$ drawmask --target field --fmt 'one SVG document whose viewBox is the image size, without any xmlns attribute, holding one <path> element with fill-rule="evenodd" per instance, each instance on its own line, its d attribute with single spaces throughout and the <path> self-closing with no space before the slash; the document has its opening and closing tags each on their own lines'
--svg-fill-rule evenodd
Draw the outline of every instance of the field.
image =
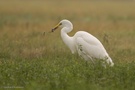
<svg viewBox="0 0 135 90">
<path fill-rule="evenodd" d="M 0 90 L 7 89 L 11 88 L 17 90 L 23 89 L 24 90 L 87 90 L 135 90 L 135 9 L 135 1 L 100 1 L 78 0 L 20 0 L 1 0 L 0 3 Z M 74 30 L 68 35 L 73 36 L 76 31 L 83 30 L 89 32 L 100 40 L 113 60 L 114 64 L 114 67 L 107 67 L 106 69 L 99 64 L 94 65 L 90 63 L 87 63 L 76 54 L 72 55 L 69 49 L 62 41 L 60 34 L 60 29 L 59 29 L 52 33 L 48 33 L 61 19 L 68 19 L 74 24 Z"/>
</svg>

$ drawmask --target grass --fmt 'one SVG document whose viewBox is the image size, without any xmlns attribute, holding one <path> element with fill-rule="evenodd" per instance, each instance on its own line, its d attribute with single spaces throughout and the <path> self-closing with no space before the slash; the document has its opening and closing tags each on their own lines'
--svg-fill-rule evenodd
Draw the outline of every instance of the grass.
<svg viewBox="0 0 135 90">
<path fill-rule="evenodd" d="M 135 22 L 134 1 L 123 2 L 117 1 L 80 1 L 64 1 L 60 0 L 56 1 L 50 0 L 33 1 L 29 0 L 27 1 L 17 0 L 9 1 L 1 0 L 0 3 L 0 89 L 8 88 L 12 88 L 16 90 L 20 89 L 31 90 L 68 90 L 72 90 L 76 89 L 81 90 L 134 90 L 135 78 L 135 49 L 134 45 L 135 41 L 135 29 L 134 24 Z M 65 18 L 70 19 L 74 26 L 74 31 L 69 34 L 71 37 L 77 30 L 84 30 L 92 34 L 98 38 L 102 42 L 115 64 L 115 67 L 109 67 L 105 69 L 98 63 L 94 66 L 90 63 L 87 63 L 76 54 L 72 55 L 70 51 L 62 41 L 58 29 L 53 33 L 48 33 L 60 20 Z M 46 32 L 45 36 L 42 32 Z"/>
</svg>

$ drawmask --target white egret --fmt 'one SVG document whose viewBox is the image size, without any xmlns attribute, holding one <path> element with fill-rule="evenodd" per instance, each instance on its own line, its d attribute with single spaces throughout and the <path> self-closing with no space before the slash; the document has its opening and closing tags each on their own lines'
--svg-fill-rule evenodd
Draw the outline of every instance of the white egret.
<svg viewBox="0 0 135 90">
<path fill-rule="evenodd" d="M 83 31 L 79 31 L 76 33 L 75 34 L 73 37 L 70 37 L 67 33 L 71 32 L 73 30 L 73 26 L 71 22 L 68 20 L 63 20 L 59 22 L 52 30 L 53 33 L 55 29 L 56 30 L 59 27 L 63 28 L 61 30 L 61 35 L 62 39 L 64 42 L 69 48 L 73 54 L 76 52 L 78 52 L 79 56 L 83 57 L 86 60 L 92 60 L 94 63 L 94 59 L 104 60 L 108 64 L 111 66 L 115 65 L 114 64 L 112 60 L 106 51 L 104 47 L 100 41 L 95 37 L 87 32 Z"/>
</svg>

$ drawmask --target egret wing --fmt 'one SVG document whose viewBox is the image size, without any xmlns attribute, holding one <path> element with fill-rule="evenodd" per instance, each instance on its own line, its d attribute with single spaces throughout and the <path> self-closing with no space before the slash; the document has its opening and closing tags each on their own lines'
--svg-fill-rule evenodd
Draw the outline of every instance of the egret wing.
<svg viewBox="0 0 135 90">
<path fill-rule="evenodd" d="M 78 33 L 77 37 L 76 35 L 76 44 L 79 55 L 80 53 L 83 58 L 84 55 L 86 59 L 86 55 L 88 60 L 88 58 L 99 58 L 103 59 L 106 55 L 107 57 L 107 55 L 106 51 L 101 43 L 97 38 L 86 32 L 81 33 L 83 32 L 79 33 L 81 34 Z"/>
</svg>

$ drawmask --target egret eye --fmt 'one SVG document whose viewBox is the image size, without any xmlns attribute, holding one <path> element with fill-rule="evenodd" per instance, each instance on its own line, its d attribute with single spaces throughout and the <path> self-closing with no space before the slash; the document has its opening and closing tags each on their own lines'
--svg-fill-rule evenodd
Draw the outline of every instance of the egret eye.
<svg viewBox="0 0 135 90">
<path fill-rule="evenodd" d="M 62 25 L 62 23 L 59 24 Z"/>
</svg>

